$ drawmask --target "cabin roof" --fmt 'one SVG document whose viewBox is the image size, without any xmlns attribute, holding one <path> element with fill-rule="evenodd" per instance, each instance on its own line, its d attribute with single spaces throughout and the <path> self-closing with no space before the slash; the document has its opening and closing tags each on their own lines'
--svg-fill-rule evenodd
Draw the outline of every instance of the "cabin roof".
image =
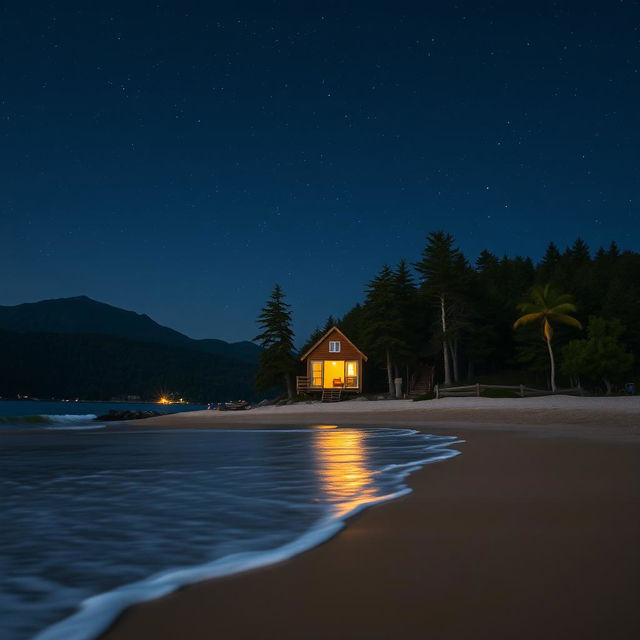
<svg viewBox="0 0 640 640">
<path fill-rule="evenodd" d="M 310 353 L 314 351 L 322 342 L 334 332 L 336 332 L 341 338 L 352 346 L 362 357 L 366 361 L 368 360 L 367 356 L 355 345 L 354 345 L 338 327 L 334 325 L 331 329 L 324 334 L 320 339 L 303 354 L 300 358 L 301 361 L 306 359 Z"/>
</svg>

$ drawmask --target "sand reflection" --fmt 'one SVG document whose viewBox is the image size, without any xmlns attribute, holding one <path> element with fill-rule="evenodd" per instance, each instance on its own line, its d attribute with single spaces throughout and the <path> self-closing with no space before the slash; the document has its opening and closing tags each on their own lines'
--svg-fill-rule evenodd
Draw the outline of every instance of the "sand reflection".
<svg viewBox="0 0 640 640">
<path fill-rule="evenodd" d="M 359 431 L 325 427 L 314 436 L 313 446 L 321 488 L 337 509 L 334 515 L 341 516 L 362 504 L 370 502 L 376 495 L 372 472 L 367 467 L 368 453 L 365 443 L 365 435 Z"/>
</svg>

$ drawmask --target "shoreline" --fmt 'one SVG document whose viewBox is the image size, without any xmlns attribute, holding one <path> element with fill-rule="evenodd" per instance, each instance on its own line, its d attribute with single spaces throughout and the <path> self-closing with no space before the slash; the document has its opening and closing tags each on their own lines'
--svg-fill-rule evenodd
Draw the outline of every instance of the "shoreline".
<svg viewBox="0 0 640 640">
<path fill-rule="evenodd" d="M 427 464 L 404 481 L 413 491 L 407 496 L 369 508 L 352 518 L 338 536 L 287 561 L 237 575 L 199 583 L 159 599 L 129 607 L 101 637 L 105 640 L 125 640 L 142 637 L 165 638 L 384 638 L 429 635 L 439 638 L 476 638 L 479 629 L 492 638 L 632 638 L 640 634 L 640 615 L 635 604 L 640 587 L 640 520 L 637 507 L 640 496 L 640 398 L 623 398 L 625 407 L 565 406 L 513 407 L 501 400 L 479 409 L 469 402 L 432 410 L 387 407 L 382 402 L 349 402 L 366 407 L 305 406 L 270 407 L 243 412 L 195 412 L 145 420 L 144 426 L 131 423 L 118 428 L 241 428 L 323 424 L 409 427 L 438 435 L 454 435 L 464 440 L 460 455 L 442 464 Z M 470 410 L 476 419 L 466 421 Z"/>
<path fill-rule="evenodd" d="M 221 412 L 210 410 L 183 412 L 143 420 L 110 425 L 109 429 L 208 429 L 304 426 L 335 424 L 342 426 L 409 427 L 421 430 L 449 431 L 453 429 L 509 431 L 549 437 L 565 437 L 634 442 L 640 443 L 640 396 L 599 398 L 567 396 L 548 396 L 535 398 L 501 399 L 477 398 L 454 398 L 417 402 L 409 400 L 361 401 L 353 400 L 336 403 L 298 403 L 291 405 L 261 407 L 245 411 L 231 411 Z"/>
</svg>

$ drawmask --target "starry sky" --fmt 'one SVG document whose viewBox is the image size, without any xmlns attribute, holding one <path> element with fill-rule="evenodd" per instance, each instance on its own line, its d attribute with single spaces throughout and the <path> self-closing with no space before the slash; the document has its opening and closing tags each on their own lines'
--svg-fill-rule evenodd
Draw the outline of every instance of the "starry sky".
<svg viewBox="0 0 640 640">
<path fill-rule="evenodd" d="M 551 239 L 563 249 L 579 235 L 594 249 L 615 239 L 623 249 L 640 250 L 640 4 L 632 1 L 574 2 L 330 2 L 42 2 L 4 3 L 0 9 L 0 177 L 0 305 L 79 295 L 151 315 L 155 320 L 197 338 L 252 339 L 257 332 L 255 317 L 277 281 L 292 303 L 298 344 L 331 313 L 340 316 L 363 297 L 363 288 L 385 262 L 417 261 L 429 230 L 449 230 L 471 261 L 485 248 L 496 253 L 540 258 Z"/>
</svg>

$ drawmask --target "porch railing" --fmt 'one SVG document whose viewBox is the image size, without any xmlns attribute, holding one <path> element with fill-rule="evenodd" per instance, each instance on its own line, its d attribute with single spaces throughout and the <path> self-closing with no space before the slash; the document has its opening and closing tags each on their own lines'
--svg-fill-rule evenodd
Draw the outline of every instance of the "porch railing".
<svg viewBox="0 0 640 640">
<path fill-rule="evenodd" d="M 297 392 L 308 391 L 322 391 L 323 387 L 321 386 L 314 386 L 311 384 L 312 380 L 309 376 L 296 376 L 296 388 Z M 340 385 L 336 385 L 336 387 L 346 390 L 358 390 L 358 376 L 347 376 L 344 383 Z"/>
</svg>

